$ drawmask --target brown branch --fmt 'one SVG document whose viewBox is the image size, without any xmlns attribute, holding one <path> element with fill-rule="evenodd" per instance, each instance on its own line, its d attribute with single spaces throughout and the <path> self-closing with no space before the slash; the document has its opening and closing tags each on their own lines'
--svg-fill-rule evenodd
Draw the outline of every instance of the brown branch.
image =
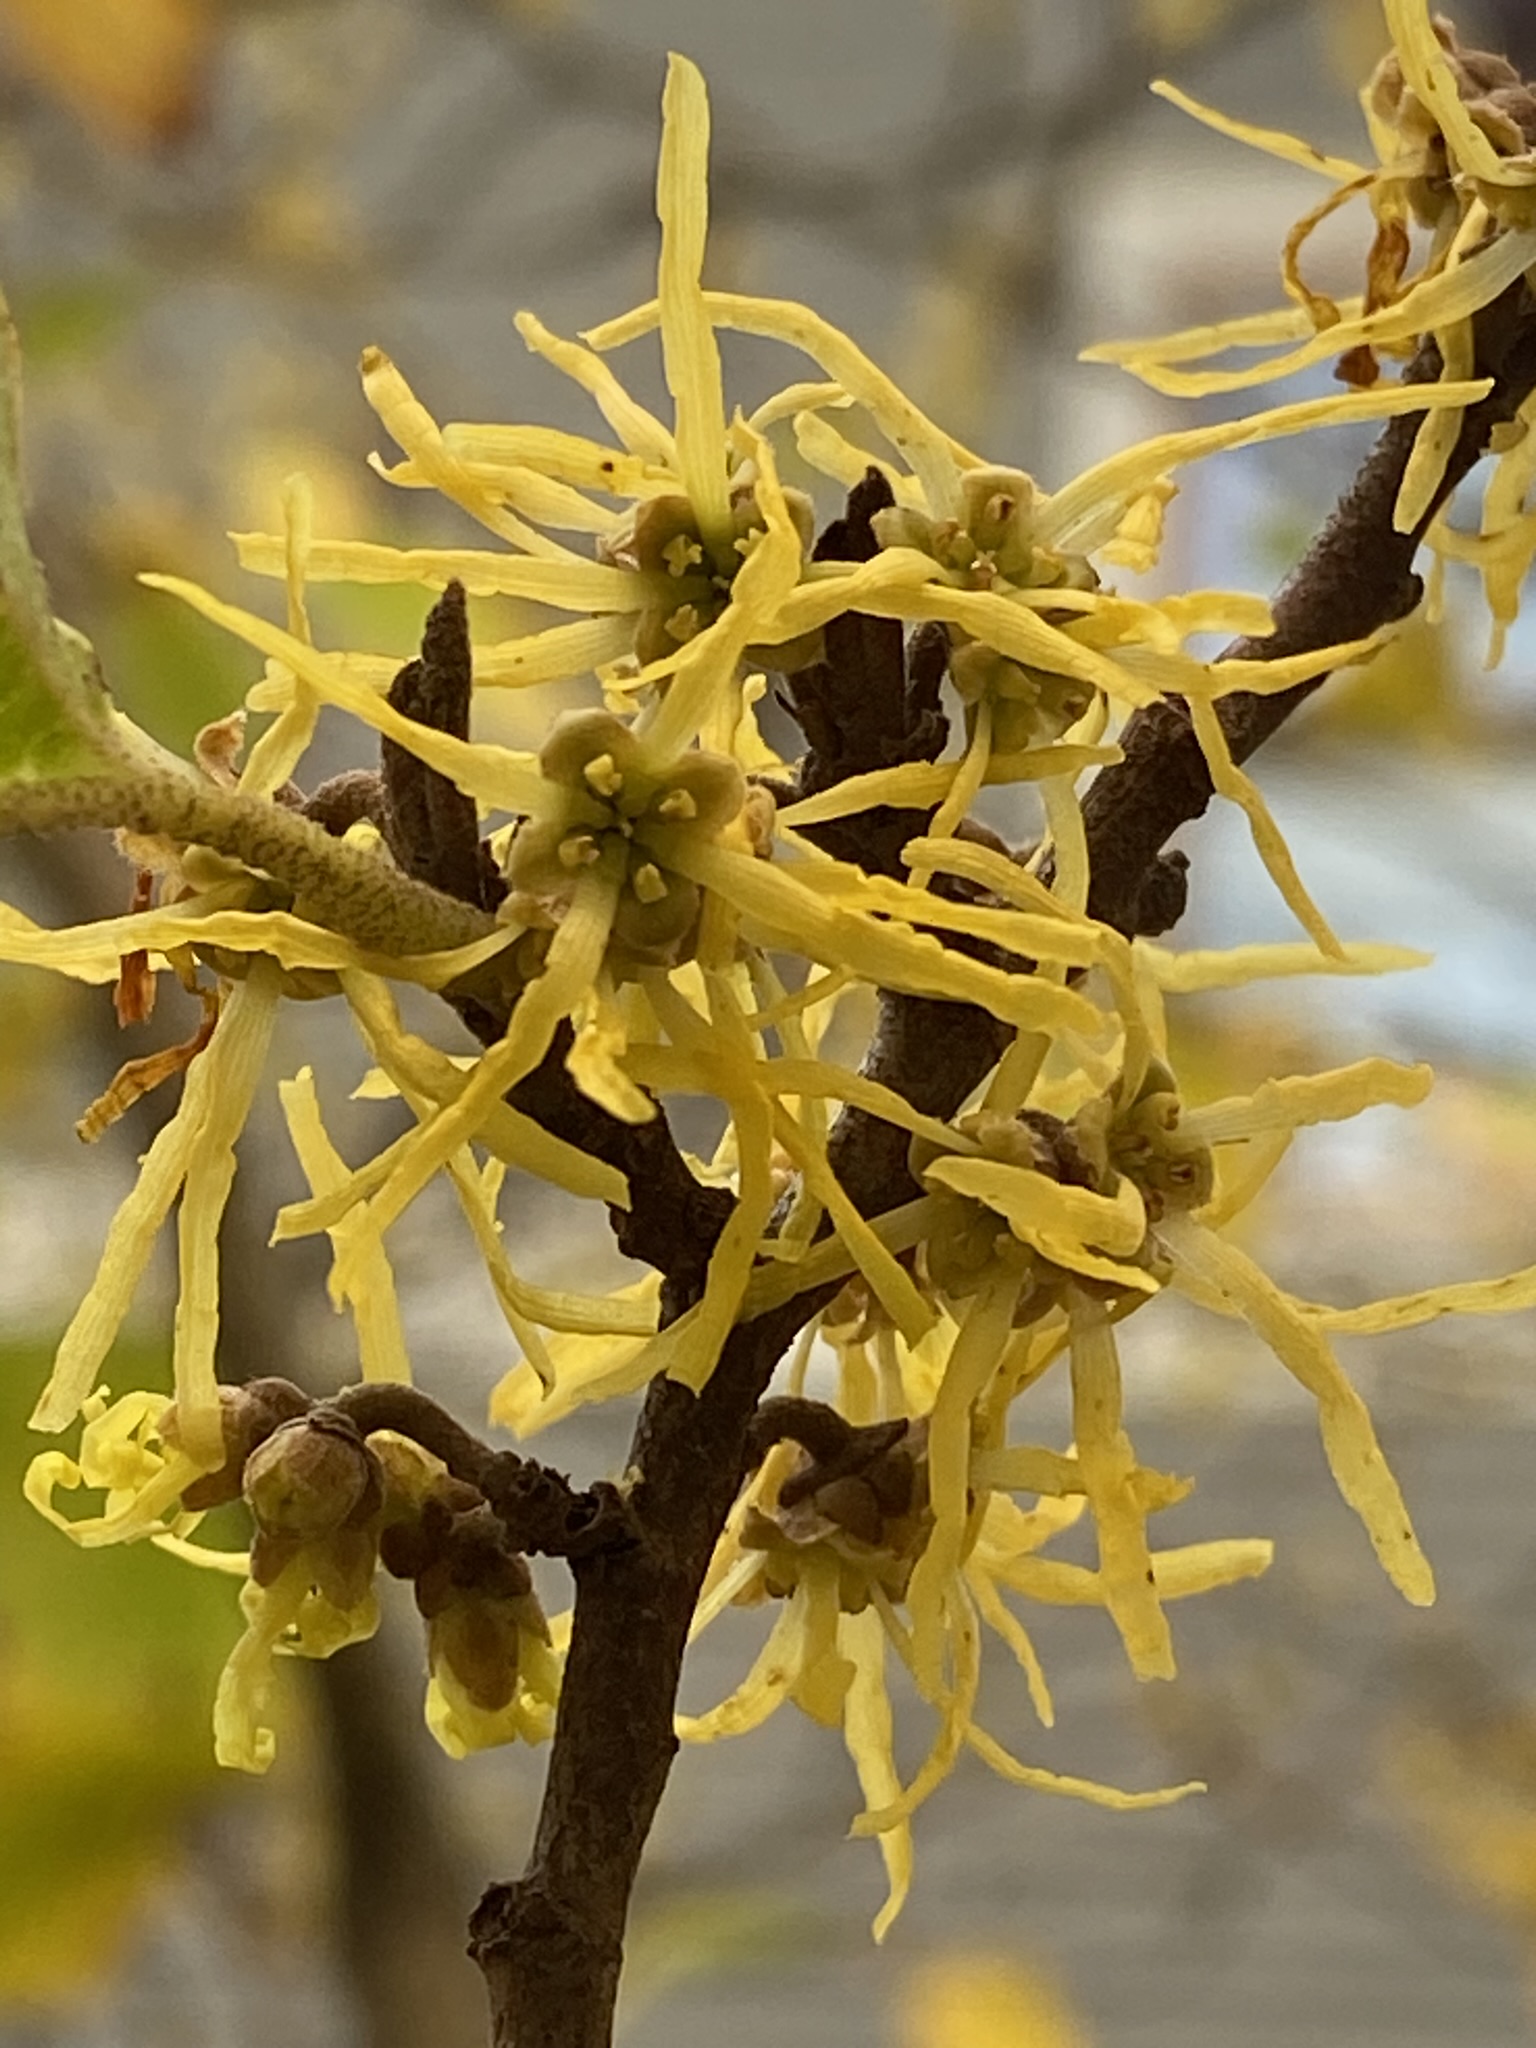
<svg viewBox="0 0 1536 2048">
<path fill-rule="evenodd" d="M 710 1255 L 733 1210 L 735 1200 L 727 1190 L 699 1182 L 679 1150 L 662 1107 L 648 1123 L 628 1124 L 613 1116 L 575 1087 L 565 1064 L 572 1040 L 569 1027 L 562 1025 L 541 1064 L 511 1090 L 508 1100 L 551 1132 L 626 1174 L 631 1192 L 631 1207 L 608 1212 L 616 1242 L 623 1255 L 648 1263 L 664 1276 L 662 1320 L 672 1321 L 702 1293 Z"/>
<path fill-rule="evenodd" d="M 667 1283 L 663 1312 L 670 1320 L 701 1293 L 710 1254 L 735 1204 L 728 1191 L 703 1185 L 686 1165 L 661 1108 L 648 1123 L 628 1124 L 610 1114 L 577 1089 L 565 1065 L 572 1041 L 569 1026 L 562 1026 L 541 1063 L 512 1089 L 507 1100 L 550 1132 L 624 1173 L 633 1193 L 631 1208 L 609 1210 L 619 1250 L 661 1271 Z M 479 839 L 475 805 L 453 782 L 393 741 L 381 745 L 384 830 L 395 859 L 410 876 L 449 896 L 492 911 L 506 891 L 487 848 Z M 391 705 L 427 726 L 467 739 L 472 685 L 470 641 L 463 586 L 452 580 L 426 620 L 420 658 L 403 666 L 390 690 Z M 477 984 L 447 992 L 448 1000 L 474 1035 L 489 1046 L 504 1037 L 512 1003 L 503 986 Z"/>
<path fill-rule="evenodd" d="M 593 2048 L 609 2038 L 630 1889 L 676 1747 L 673 1716 L 683 1652 L 700 1585 L 748 1462 L 754 1416 L 786 1344 L 835 1291 L 829 1286 L 733 1331 L 700 1395 L 662 1377 L 649 1388 L 631 1448 L 629 1505 L 638 1541 L 573 1561 L 577 1607 L 535 1852 L 522 1880 L 490 1889 L 472 1923 L 473 1950 L 487 1976 L 498 2048 Z M 822 787 L 869 767 L 938 754 L 945 735 L 936 707 L 943 652 L 930 635 L 909 661 L 898 625 L 847 618 L 828 625 L 826 660 L 789 680 L 811 742 L 800 787 Z M 818 556 L 862 559 L 876 549 L 869 516 L 891 497 L 878 471 L 852 494 L 847 517 L 822 537 Z M 927 814 L 886 811 L 856 840 L 859 858 L 898 871 L 899 845 L 923 828 Z M 856 1199 L 873 1212 L 892 1200 L 881 1147 L 848 1148 Z M 656 1206 L 656 1189 L 636 1182 L 636 1212 Z M 891 1130 L 865 1118 L 865 1138 Z"/>
<path fill-rule="evenodd" d="M 788 679 L 791 704 L 810 745 L 797 777 L 801 793 L 811 794 L 855 775 L 900 762 L 937 759 L 948 737 L 938 700 L 949 649 L 944 628 L 921 628 L 904 648 L 900 624 L 854 616 L 835 619 L 825 628 L 826 660 Z M 894 1089 L 925 1113 L 948 1119 L 1002 1052 L 1009 1032 L 984 1012 L 970 1006 L 881 992 L 876 1032 L 860 1071 Z M 838 1178 L 864 1213 L 877 1214 L 920 1193 L 907 1165 L 908 1134 L 863 1110 L 848 1108 L 837 1118 L 828 1155 Z M 899 854 L 908 840 L 925 832 L 933 811 L 879 807 L 805 832 L 827 850 L 872 872 L 905 875 Z M 874 513 L 895 501 L 881 471 L 871 469 L 850 494 L 845 518 L 830 525 L 816 547 L 817 559 L 867 560 L 878 548 L 870 522 Z"/>
<path fill-rule="evenodd" d="M 947 740 L 947 723 L 939 709 L 939 693 L 949 650 L 944 627 L 923 627 L 907 647 L 900 621 L 847 613 L 831 620 L 824 629 L 824 658 L 786 678 L 789 706 L 810 743 L 797 775 L 797 794 L 813 795 L 858 774 L 909 762 L 937 760 Z M 806 828 L 806 837 L 838 857 L 875 872 L 901 875 L 900 850 L 909 838 L 922 833 L 932 812 L 879 806 L 852 817 Z M 814 549 L 815 560 L 867 561 L 880 551 L 872 516 L 895 503 L 884 473 L 872 466 L 849 494 L 845 515 L 825 528 Z"/>
<path fill-rule="evenodd" d="M 1394 531 L 1392 512 L 1422 414 L 1401 415 L 1387 426 L 1350 488 L 1274 601 L 1275 632 L 1262 640 L 1239 639 L 1225 651 L 1227 659 L 1274 660 L 1364 636 L 1411 613 L 1423 591 L 1411 565 L 1428 525 L 1488 447 L 1494 427 L 1510 421 L 1536 384 L 1536 303 L 1521 282 L 1475 317 L 1476 373 L 1497 379 L 1491 396 L 1468 410 L 1435 503 L 1409 534 Z M 1154 935 L 1176 921 L 1183 890 L 1171 886 L 1162 847 L 1180 826 L 1203 814 L 1213 794 L 1209 773 L 1181 700 L 1170 699 L 1133 714 L 1121 737 L 1125 759 L 1097 776 L 1083 803 L 1091 865 L 1089 914 L 1129 935 Z M 1246 761 L 1327 678 L 1322 677 L 1270 696 L 1239 692 L 1219 700 L 1218 713 L 1236 761 Z M 1439 352 L 1426 343 L 1406 374 L 1410 380 L 1429 381 L 1439 374 Z"/>
<path fill-rule="evenodd" d="M 371 1382 L 349 1386 L 309 1411 L 313 1418 L 329 1412 L 342 1416 L 363 1436 L 386 1429 L 410 1438 L 442 1462 L 451 1475 L 477 1490 L 501 1522 L 519 1552 L 573 1558 L 607 1548 L 622 1548 L 634 1539 L 631 1518 L 620 1490 L 605 1481 L 581 1490 L 551 1468 L 507 1450 L 488 1447 L 417 1387 L 391 1383 Z"/>
<path fill-rule="evenodd" d="M 609 2039 L 630 1890 L 677 1745 L 673 1717 L 684 1648 L 703 1576 L 744 1472 L 749 1425 L 784 1347 L 830 1289 L 732 1331 L 711 1379 L 699 1395 L 662 1377 L 648 1391 L 630 1454 L 630 1503 L 639 1541 L 574 1561 L 576 1612 L 534 1854 L 522 1879 L 489 1889 L 471 1922 L 472 1951 L 487 1976 L 495 2048 L 601 2048 Z"/>
<path fill-rule="evenodd" d="M 676 1747 L 673 1715 L 682 1657 L 700 1585 L 750 1457 L 762 1455 L 764 1429 L 826 1440 L 826 1413 L 809 1404 L 758 1406 L 785 1346 L 836 1290 L 829 1285 L 732 1332 L 701 1395 L 661 1377 L 648 1390 L 630 1453 L 630 1507 L 639 1541 L 575 1561 L 576 1609 L 551 1764 L 533 1857 L 522 1880 L 490 1888 L 472 1922 L 472 1946 L 488 1980 L 496 2048 L 599 2048 L 609 2037 L 630 1889 Z M 788 679 L 810 743 L 799 787 L 823 787 L 874 766 L 937 756 L 946 735 L 936 706 L 947 646 L 933 634 L 921 634 L 905 649 L 900 626 L 849 618 L 828 625 L 825 661 Z M 886 996 L 872 1064 L 922 1107 L 947 1116 L 968 1090 L 953 1057 L 958 1041 L 986 1042 L 988 1065 L 1000 1050 L 995 1022 L 967 1006 Z M 837 1126 L 837 1169 L 859 1207 L 873 1214 L 905 1198 L 906 1135 L 862 1112 L 846 1111 Z M 925 827 L 928 812 L 866 813 L 845 849 L 869 867 L 900 873 L 899 847 Z M 847 516 L 822 537 L 818 556 L 861 559 L 875 550 L 869 517 L 890 495 L 876 472 L 852 494 Z"/>
<path fill-rule="evenodd" d="M 489 1889 L 472 1922 L 472 1948 L 488 1979 L 496 2048 L 600 2048 L 609 2038 L 630 1889 L 676 1746 L 672 1717 L 684 1646 L 699 1587 L 753 1446 L 764 1434 L 827 1436 L 821 1417 L 759 1405 L 785 1343 L 826 1301 L 828 1289 L 735 1330 L 700 1396 L 662 1378 L 651 1384 L 630 1454 L 630 1506 L 636 1541 L 573 1560 L 577 1594 L 569 1661 L 535 1850 L 523 1879 Z M 1393 537 L 1390 514 L 1417 421 L 1391 429 L 1277 604 L 1274 639 L 1235 650 L 1260 659 L 1357 635 L 1404 614 L 1419 594 L 1409 566 L 1419 536 Z M 828 628 L 826 661 L 789 681 L 810 745 L 800 787 L 818 787 L 893 760 L 926 757 L 937 677 L 930 645 L 923 674 L 885 626 L 855 619 Z M 1131 736 L 1126 767 L 1097 800 L 1101 853 L 1124 903 L 1145 917 L 1152 897 L 1179 896 L 1180 868 L 1160 858 L 1168 832 L 1204 805 L 1182 754 L 1167 765 L 1168 734 L 1150 728 Z M 887 995 L 865 1068 L 926 1112 L 948 1117 L 998 1057 L 1008 1032 L 973 1007 Z M 1468 418 L 1447 490 L 1473 465 L 1497 418 L 1508 418 L 1536 380 L 1536 345 L 1523 303 L 1510 299 L 1480 324 L 1481 357 L 1501 375 L 1501 390 Z M 905 1134 L 861 1112 L 844 1110 L 833 1137 L 836 1172 L 861 1208 L 876 1214 L 910 1193 Z M 854 820 L 849 852 L 871 866 L 899 872 L 900 844 L 925 823 L 922 812 Z M 1249 698 L 1226 707 L 1234 744 L 1245 758 L 1315 685 L 1284 699 Z M 830 543 L 856 558 L 880 491 L 869 483 Z M 1132 779 L 1147 757 L 1160 761 L 1147 783 Z"/>
</svg>

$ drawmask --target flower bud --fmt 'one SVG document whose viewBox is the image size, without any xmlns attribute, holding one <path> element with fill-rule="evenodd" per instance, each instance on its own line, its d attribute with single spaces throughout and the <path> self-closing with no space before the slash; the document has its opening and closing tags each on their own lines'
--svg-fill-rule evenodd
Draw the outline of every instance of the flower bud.
<svg viewBox="0 0 1536 2048">
<path fill-rule="evenodd" d="M 319 1541 L 347 1525 L 358 1526 L 383 1503 L 380 1465 L 353 1425 L 341 1416 L 320 1412 L 284 1423 L 247 1458 L 242 1491 L 260 1530 L 275 1538 L 303 1544 Z"/>
<path fill-rule="evenodd" d="M 182 1493 L 182 1505 L 191 1512 L 202 1512 L 240 1497 L 246 1463 L 253 1451 L 279 1427 L 303 1415 L 311 1404 L 308 1396 L 291 1381 L 271 1375 L 236 1386 L 221 1386 L 219 1392 L 225 1461 L 218 1469 L 205 1473 Z M 162 1442 L 172 1450 L 181 1448 L 179 1417 L 174 1402 L 161 1415 L 157 1427 Z"/>
</svg>

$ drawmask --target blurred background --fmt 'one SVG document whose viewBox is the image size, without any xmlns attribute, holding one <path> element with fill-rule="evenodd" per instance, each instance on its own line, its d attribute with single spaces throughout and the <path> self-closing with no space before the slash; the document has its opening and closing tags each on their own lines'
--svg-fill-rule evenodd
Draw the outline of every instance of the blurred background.
<svg viewBox="0 0 1536 2048">
<path fill-rule="evenodd" d="M 1073 360 L 1086 343 L 1275 304 L 1280 237 L 1319 188 L 1147 98 L 1150 76 L 1348 154 L 1366 150 L 1352 93 L 1384 46 L 1377 0 L 192 0 L 0 0 L 0 270 L 24 340 L 34 535 L 62 614 L 92 636 L 124 705 L 174 746 L 239 701 L 254 661 L 133 577 L 152 566 L 266 607 L 275 594 L 236 571 L 224 530 L 278 524 L 281 479 L 308 471 L 321 535 L 469 539 L 454 509 L 389 491 L 362 466 L 380 436 L 354 375 L 363 344 L 386 346 L 439 417 L 590 425 L 577 393 L 522 350 L 509 316 L 525 304 L 565 334 L 649 295 L 658 96 L 669 46 L 704 65 L 715 108 L 711 282 L 806 299 L 852 333 L 956 433 L 1053 484 L 1123 441 L 1213 416 Z M 1179 1611 L 1180 1683 L 1138 1690 L 1099 1615 L 1043 1614 L 1038 1636 L 1059 1700 L 1056 1732 L 1032 1730 L 1013 1667 L 989 1671 L 984 1704 L 997 1733 L 1034 1761 L 1139 1787 L 1201 1774 L 1206 1798 L 1126 1818 L 999 1788 L 965 1764 L 918 1818 L 918 1885 L 883 1954 L 867 1934 L 884 1889 L 873 1849 L 843 1840 L 858 1794 L 838 1741 L 787 1709 L 760 1735 L 681 1759 L 635 1910 L 624 2036 L 630 2048 L 768 2048 L 785 2040 L 906 2048 L 1311 2048 L 1510 2048 L 1536 2035 L 1536 1422 L 1530 1313 L 1347 1344 L 1441 1578 L 1430 1616 L 1400 1609 L 1328 1479 L 1308 1406 L 1252 1342 L 1159 1307 L 1127 1337 L 1128 1405 L 1144 1459 L 1201 1481 L 1161 1535 L 1273 1534 L 1270 1576 Z M 421 1653 L 412 1616 L 392 1610 L 378 1642 L 286 1679 L 279 1763 L 261 1788 L 215 1773 L 207 1724 L 214 1680 L 236 1625 L 231 1587 L 144 1552 L 81 1557 L 19 1503 L 24 1416 L 164 1103 L 153 1097 L 91 1152 L 70 1128 L 125 1055 L 182 1036 L 174 1003 L 120 1043 L 107 994 L 9 968 L 0 984 L 0 2043 L 5 2048 L 467 2048 L 484 2034 L 479 1977 L 462 1956 L 464 1918 L 484 1883 L 521 1865 L 544 1760 L 507 1752 L 447 1766 L 420 1723 Z M 1536 1259 L 1535 811 L 1528 798 L 1536 633 L 1516 631 L 1501 671 L 1485 674 L 1476 590 L 1453 581 L 1443 628 L 1413 627 L 1367 677 L 1333 686 L 1261 756 L 1260 775 L 1306 876 L 1341 933 L 1430 949 L 1433 969 L 1388 980 L 1295 982 L 1184 1004 L 1176 1028 L 1203 1095 L 1377 1051 L 1438 1066 L 1430 1105 L 1305 1135 L 1247 1229 L 1250 1246 L 1300 1295 L 1345 1302 Z M 275 1204 L 304 1190 L 272 1119 L 249 1132 L 226 1239 L 225 1377 L 278 1370 L 325 1388 L 354 1368 L 311 1246 L 261 1253 Z M 1338 433 L 1185 471 L 1162 579 L 1271 587 L 1328 508 L 1366 442 Z M 426 1197 L 391 1238 L 422 1381 L 473 1422 L 515 1353 L 452 1205 Z M 1292 936 L 1239 827 L 1217 814 L 1186 834 L 1195 887 L 1180 944 Z M 107 845 L 0 845 L 0 893 L 53 924 L 126 909 L 129 875 Z M 347 1102 L 363 1058 L 325 1004 L 285 1012 L 279 1071 L 313 1059 L 336 1142 L 354 1160 L 392 1129 L 390 1107 Z M 599 1286 L 618 1266 L 591 1218 L 508 1205 L 508 1245 L 534 1277 Z M 424 595 L 316 591 L 319 642 L 408 652 Z M 761 1638 L 762 1616 L 728 1616 L 698 1647 L 684 1703 L 697 1709 L 733 1688 Z M 112 1368 L 118 1387 L 164 1380 L 172 1284 L 166 1259 Z M 627 1414 L 569 1422 L 543 1448 L 584 1481 L 621 1465 Z M 1525 0 L 1465 6 L 1462 32 L 1536 73 L 1536 17 Z M 1352 290 L 1368 231 L 1348 213 L 1318 240 L 1314 282 Z M 761 344 L 728 350 L 727 382 L 746 402 L 800 372 Z M 551 710 L 542 692 L 487 706 L 482 731 L 528 744 Z M 325 730 L 326 769 L 360 761 L 357 732 Z"/>
</svg>

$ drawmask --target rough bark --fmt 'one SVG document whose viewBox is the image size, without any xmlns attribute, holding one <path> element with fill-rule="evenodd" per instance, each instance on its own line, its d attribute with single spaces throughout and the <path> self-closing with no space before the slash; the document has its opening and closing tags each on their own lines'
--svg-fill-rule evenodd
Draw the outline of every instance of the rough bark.
<svg viewBox="0 0 1536 2048">
<path fill-rule="evenodd" d="M 562 1702 L 533 1855 L 522 1878 L 489 1889 L 472 1919 L 472 1952 L 487 1977 L 496 2048 L 607 2048 L 631 1887 L 676 1748 L 672 1716 L 686 1637 L 701 1580 L 744 1471 L 754 1418 L 785 1345 L 826 1300 L 825 1290 L 736 1329 L 701 1395 L 660 1379 L 648 1391 L 630 1452 L 626 1525 L 571 1557 L 577 1603 Z M 1183 908 L 1183 858 L 1162 852 L 1171 834 L 1206 808 L 1212 789 L 1183 706 L 1173 701 L 1134 715 L 1123 737 L 1125 761 L 1097 778 L 1085 802 L 1093 869 L 1092 913 L 1127 934 L 1165 929 Z M 1228 649 L 1230 655 L 1267 660 L 1357 637 L 1407 615 L 1421 595 L 1411 564 L 1424 530 L 1395 534 L 1391 512 L 1420 416 L 1393 421 L 1275 603 L 1275 634 Z M 809 741 L 799 786 L 810 791 L 891 761 L 933 758 L 944 743 L 936 702 L 945 648 L 928 632 L 906 646 L 890 623 L 848 618 L 828 627 L 826 660 L 788 680 L 790 699 Z M 668 1276 L 667 1313 L 679 1313 L 700 1291 L 706 1259 L 730 1208 L 693 1178 L 664 1123 L 610 1130 L 567 1080 L 560 1046 L 518 1095 L 519 1106 L 627 1170 L 642 1167 L 628 1242 Z M 887 995 L 865 1069 L 930 1114 L 950 1116 L 997 1059 L 1006 1035 L 989 1015 L 969 1007 Z M 1536 313 L 1522 285 L 1478 317 L 1479 369 L 1499 379 L 1494 395 L 1468 414 L 1438 503 L 1442 503 L 1536 384 Z M 860 1111 L 840 1118 L 831 1150 L 838 1177 L 863 1209 L 876 1214 L 912 1193 L 905 1134 Z M 882 872 L 899 872 L 899 845 L 924 826 L 924 814 L 885 810 L 838 822 L 836 852 Z M 1287 693 L 1226 698 L 1220 713 L 1237 759 L 1247 759 L 1318 686 L 1322 678 Z M 822 556 L 861 560 L 873 548 L 869 517 L 889 495 L 869 478 L 819 545 Z M 445 886 L 450 878 L 409 848 L 408 871 Z M 1426 347 L 1410 373 L 1427 380 L 1439 365 Z M 494 1016 L 469 1017 L 481 1034 L 500 1028 Z"/>
</svg>

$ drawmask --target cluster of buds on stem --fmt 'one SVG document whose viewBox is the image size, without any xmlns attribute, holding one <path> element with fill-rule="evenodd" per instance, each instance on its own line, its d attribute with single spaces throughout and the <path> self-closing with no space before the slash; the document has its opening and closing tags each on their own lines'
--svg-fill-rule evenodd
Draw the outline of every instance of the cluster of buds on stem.
<svg viewBox="0 0 1536 2048">
<path fill-rule="evenodd" d="M 875 513 L 872 524 L 882 546 L 912 548 L 934 559 L 957 587 L 987 592 L 1001 587 L 1094 592 L 1100 580 L 1086 558 L 1038 546 L 1033 537 L 1034 482 L 1024 470 L 989 465 L 965 471 L 959 479 L 961 510 L 958 517 L 940 521 L 910 506 L 896 505 Z M 1093 692 L 1081 680 L 1018 661 L 955 627 L 951 629 L 950 675 L 965 707 L 968 736 L 974 737 L 979 708 L 984 702 L 991 711 L 991 747 L 1006 754 L 1052 743 L 1089 710 Z"/>
<path fill-rule="evenodd" d="M 787 1598 L 809 1569 L 835 1571 L 839 1609 L 861 1614 L 876 1586 L 892 1601 L 901 1600 L 932 1523 L 927 1500 L 927 1421 L 895 1420 L 861 1428 L 850 1425 L 832 1409 L 797 1401 L 796 1440 L 785 1439 L 764 1467 L 763 1482 L 746 1507 L 739 1538 L 742 1550 L 764 1553 L 760 1589 L 773 1598 Z M 769 1403 L 766 1415 L 783 1404 Z"/>
<path fill-rule="evenodd" d="M 381 1539 L 381 1561 L 392 1576 L 412 1582 L 417 1607 L 426 1625 L 429 1676 L 428 1721 L 443 1746 L 455 1755 L 521 1735 L 533 1741 L 549 1734 L 560 1673 L 550 1650 L 550 1633 L 524 1557 L 514 1548 L 506 1527 L 475 1487 L 438 1466 L 404 1438 L 385 1438 L 380 1446 L 396 1506 Z"/>
<path fill-rule="evenodd" d="M 412 1438 L 389 1428 L 364 1432 L 340 1404 L 315 1403 L 286 1379 L 267 1378 L 221 1392 L 226 1461 L 184 1490 L 181 1505 L 192 1513 L 243 1497 L 254 1523 L 244 1607 L 249 1626 L 221 1690 L 221 1744 L 232 1761 L 266 1762 L 271 1744 L 254 1725 L 266 1687 L 265 1657 L 273 1649 L 321 1657 L 373 1633 L 378 1619 L 374 1583 L 378 1567 L 412 1583 L 427 1633 L 428 1722 L 444 1747 L 456 1755 L 521 1736 L 532 1741 L 549 1735 L 560 1672 L 526 1561 L 482 1493 Z M 174 1448 L 178 1427 L 174 1407 L 159 1421 L 161 1439 Z"/>
<path fill-rule="evenodd" d="M 1500 55 L 1461 47 L 1453 25 L 1438 15 L 1431 24 L 1468 116 L 1501 156 L 1521 157 L 1536 149 L 1536 93 L 1513 65 Z M 1365 103 L 1376 120 L 1396 131 L 1410 150 L 1424 153 L 1426 171 L 1405 183 L 1405 196 L 1419 222 L 1432 227 L 1457 210 L 1451 183 L 1451 164 L 1439 118 L 1406 81 L 1402 62 L 1395 49 L 1381 62 L 1365 90 Z M 1536 223 L 1536 186 L 1501 185 L 1495 188 L 1480 180 L 1479 195 L 1506 227 L 1525 228 Z"/>
<path fill-rule="evenodd" d="M 1154 1059 L 1128 1101 L 1120 1088 L 1094 1098 L 1068 1120 L 1032 1107 L 1010 1117 L 981 1109 L 958 1120 L 955 1129 L 969 1144 L 969 1157 L 958 1159 L 927 1138 L 913 1140 L 912 1171 L 936 1193 L 940 1212 L 921 1252 L 926 1278 L 938 1294 L 959 1302 L 1004 1279 L 1018 1287 L 1014 1321 L 1022 1326 L 1065 1304 L 1072 1287 L 1102 1292 L 1109 1301 L 1157 1290 L 1148 1226 L 1203 1207 L 1213 1195 L 1214 1169 L 1209 1143 L 1183 1125 L 1183 1103 L 1169 1069 Z M 1083 1196 L 1042 1199 L 1041 1179 Z"/>
</svg>

